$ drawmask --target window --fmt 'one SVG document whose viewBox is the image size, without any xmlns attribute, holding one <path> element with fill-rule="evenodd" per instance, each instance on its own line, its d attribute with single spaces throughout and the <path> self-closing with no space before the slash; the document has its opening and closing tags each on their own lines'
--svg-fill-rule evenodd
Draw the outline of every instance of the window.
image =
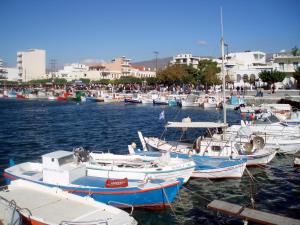
<svg viewBox="0 0 300 225">
<path fill-rule="evenodd" d="M 298 62 L 293 62 L 293 67 L 295 71 L 297 69 L 299 65 L 298 66 Z"/>
<path fill-rule="evenodd" d="M 279 63 L 279 68 L 282 72 L 284 69 L 284 63 Z"/>
</svg>

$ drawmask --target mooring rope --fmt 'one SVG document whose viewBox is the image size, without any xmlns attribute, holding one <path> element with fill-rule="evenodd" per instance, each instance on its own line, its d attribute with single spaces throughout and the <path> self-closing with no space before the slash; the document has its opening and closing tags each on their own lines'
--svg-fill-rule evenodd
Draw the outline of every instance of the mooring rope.
<svg viewBox="0 0 300 225">
<path fill-rule="evenodd" d="M 193 194 L 196 195 L 201 198 L 207 201 L 207 202 L 211 202 L 213 200 L 207 199 L 209 198 L 204 197 L 197 193 L 186 187 L 182 186 L 182 188 L 187 190 Z"/>
<path fill-rule="evenodd" d="M 184 224 L 182 222 L 178 217 L 172 205 L 171 206 L 171 202 L 169 200 L 164 188 L 162 186 L 163 193 L 167 201 L 168 205 L 169 205 L 171 210 L 174 215 L 176 220 L 181 224 Z"/>
</svg>

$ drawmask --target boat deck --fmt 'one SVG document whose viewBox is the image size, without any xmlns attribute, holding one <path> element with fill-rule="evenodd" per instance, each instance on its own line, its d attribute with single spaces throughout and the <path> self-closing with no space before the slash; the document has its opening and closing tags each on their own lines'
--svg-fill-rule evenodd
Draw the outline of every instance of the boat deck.
<svg viewBox="0 0 300 225">
<path fill-rule="evenodd" d="M 108 211 L 106 207 L 93 204 L 89 204 L 89 200 L 85 198 L 85 201 L 73 199 L 71 199 L 58 193 L 62 190 L 57 189 L 56 188 L 57 192 L 51 191 L 52 192 L 39 190 L 35 188 L 17 185 L 11 188 L 6 192 L 0 192 L 1 196 L 9 201 L 14 200 L 20 208 L 26 208 L 30 211 L 34 218 L 41 218 L 48 224 L 59 224 L 63 221 L 71 221 L 75 222 L 86 221 L 92 221 L 96 220 L 100 221 L 104 221 L 113 217 L 113 210 Z"/>
</svg>

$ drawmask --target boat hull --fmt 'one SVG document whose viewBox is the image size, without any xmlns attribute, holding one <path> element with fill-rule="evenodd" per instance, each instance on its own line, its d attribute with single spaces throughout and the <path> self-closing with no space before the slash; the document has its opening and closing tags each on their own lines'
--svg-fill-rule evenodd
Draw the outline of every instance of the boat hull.
<svg viewBox="0 0 300 225">
<path fill-rule="evenodd" d="M 222 158 L 218 157 L 200 156 L 196 155 L 192 155 L 191 157 L 194 161 L 196 163 L 196 167 L 194 172 L 193 173 L 192 177 L 197 178 L 219 179 L 232 178 L 241 178 L 243 175 L 244 171 L 246 167 L 246 161 L 248 160 L 242 159 L 231 159 L 226 157 Z M 191 156 L 189 156 L 185 154 L 178 154 L 178 156 L 183 158 Z M 218 164 L 218 167 L 214 166 Z"/>
<path fill-rule="evenodd" d="M 23 177 L 16 176 L 5 171 L 4 176 L 9 184 L 10 180 L 22 179 L 27 180 L 36 183 L 50 187 L 57 187 L 65 191 L 81 196 L 91 196 L 94 200 L 121 208 L 141 207 L 146 208 L 160 209 L 168 207 L 172 203 L 176 196 L 183 183 L 182 179 L 177 181 L 164 183 L 165 184 L 157 183 L 158 185 L 147 187 L 149 188 L 144 188 L 148 183 L 141 182 L 138 187 L 118 188 L 102 188 L 94 187 L 97 186 L 97 178 L 93 179 L 94 186 L 93 184 L 92 186 L 90 181 L 88 186 L 84 180 L 80 181 L 81 187 L 76 187 L 73 185 L 69 186 L 63 185 L 56 185 L 34 180 L 26 179 Z M 151 180 L 148 182 L 157 182 L 157 180 Z"/>
<path fill-rule="evenodd" d="M 185 184 L 186 183 L 192 175 L 194 171 L 195 167 L 194 165 L 190 166 L 187 166 L 183 165 L 183 167 L 177 167 L 172 170 L 151 171 L 147 171 L 143 172 L 141 168 L 139 173 L 138 171 L 122 170 L 114 167 L 110 169 L 102 167 L 92 166 L 87 166 L 87 172 L 88 176 L 103 177 L 118 179 L 128 178 L 129 179 L 144 180 L 146 177 L 152 179 L 172 179 L 183 178 Z"/>
</svg>

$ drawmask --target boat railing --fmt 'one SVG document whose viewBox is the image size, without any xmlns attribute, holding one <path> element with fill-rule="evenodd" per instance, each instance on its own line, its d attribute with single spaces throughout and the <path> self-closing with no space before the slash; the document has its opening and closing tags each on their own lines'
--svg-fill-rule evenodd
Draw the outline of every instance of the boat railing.
<svg viewBox="0 0 300 225">
<path fill-rule="evenodd" d="M 7 207 L 11 208 L 13 211 L 11 216 L 11 220 L 9 224 L 8 222 L 8 225 L 17 225 L 22 224 L 22 219 L 20 216 L 16 221 L 15 218 L 15 214 L 18 213 L 19 209 L 15 201 L 13 200 L 9 201 L 6 199 L 0 196 L 0 199 L 3 201 L 7 203 Z"/>
<path fill-rule="evenodd" d="M 130 208 L 131 208 L 130 215 L 132 215 L 134 209 L 133 205 L 132 205 L 125 203 L 114 201 L 108 201 L 108 205 L 119 205 L 123 206 L 121 205 L 126 206 Z"/>
</svg>

